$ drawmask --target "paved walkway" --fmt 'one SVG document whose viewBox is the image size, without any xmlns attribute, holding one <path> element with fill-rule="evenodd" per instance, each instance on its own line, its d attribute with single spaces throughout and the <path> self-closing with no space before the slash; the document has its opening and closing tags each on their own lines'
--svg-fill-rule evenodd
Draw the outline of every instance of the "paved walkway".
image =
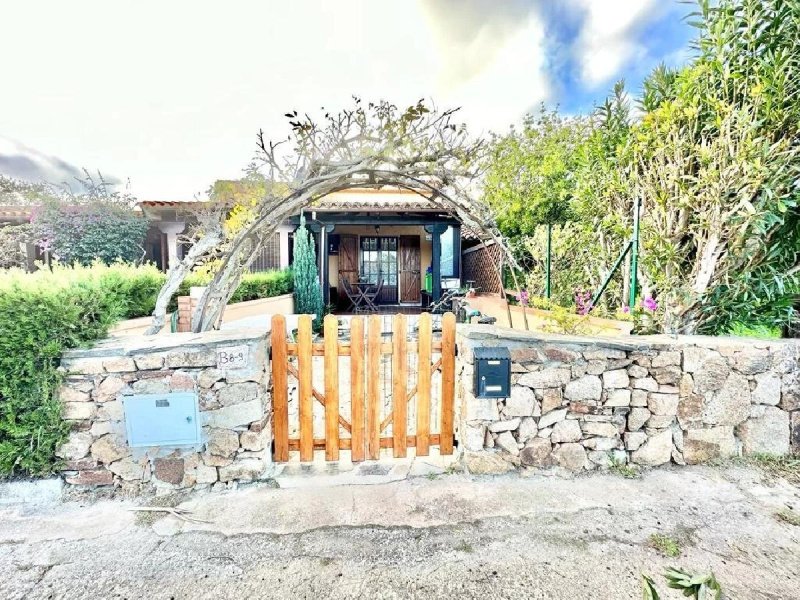
<svg viewBox="0 0 800 600">
<path fill-rule="evenodd" d="M 261 487 L 193 495 L 180 505 L 210 523 L 186 523 L 174 517 L 131 512 L 134 501 L 108 500 L 93 502 L 0 507 L 0 598 L 148 598 L 460 598 L 623 599 L 640 597 L 640 573 L 659 576 L 666 566 L 677 565 L 692 571 L 713 570 L 731 599 L 790 599 L 800 597 L 800 527 L 776 520 L 775 513 L 790 506 L 800 512 L 800 490 L 782 481 L 771 482 L 752 469 L 675 468 L 652 471 L 642 479 L 630 480 L 614 475 L 591 475 L 569 479 L 538 477 L 471 478 L 461 475 L 433 475 L 370 485 L 324 485 L 324 477 L 290 490 Z M 649 537 L 658 532 L 677 541 L 682 555 L 667 559 L 649 546 Z"/>
</svg>

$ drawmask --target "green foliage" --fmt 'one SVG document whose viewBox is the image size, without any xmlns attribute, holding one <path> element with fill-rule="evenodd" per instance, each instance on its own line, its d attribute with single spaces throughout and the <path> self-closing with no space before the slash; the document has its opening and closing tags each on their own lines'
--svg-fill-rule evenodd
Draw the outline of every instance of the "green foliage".
<svg viewBox="0 0 800 600">
<path fill-rule="evenodd" d="M 664 534 L 652 534 L 649 539 L 650 546 L 665 556 L 672 558 L 678 557 L 681 553 L 681 549 L 678 541 Z"/>
<path fill-rule="evenodd" d="M 113 322 L 125 315 L 125 304 L 109 280 L 89 269 L 73 271 L 59 269 L 54 274 L 44 270 L 32 275 L 14 270 L 4 273 L 0 281 L 0 477 L 15 475 L 46 475 L 56 468 L 55 450 L 66 438 L 69 426 L 60 419 L 60 403 L 52 396 L 61 378 L 57 369 L 62 351 L 102 337 Z"/>
<path fill-rule="evenodd" d="M 761 323 L 743 323 L 738 321 L 732 323 L 730 328 L 727 333 L 730 335 L 740 337 L 748 337 L 766 339 L 776 339 L 781 338 L 781 328 Z"/>
<path fill-rule="evenodd" d="M 683 597 L 691 597 L 697 600 L 722 600 L 722 595 L 721 587 L 712 573 L 697 575 L 691 574 L 679 568 L 668 568 L 664 575 L 668 588 L 681 590 Z M 650 576 L 642 574 L 643 600 L 661 600 L 654 581 Z"/>
<path fill-rule="evenodd" d="M 64 264 L 78 263 L 88 265 L 99 259 L 107 264 L 119 260 L 130 262 L 142 261 L 144 254 L 144 243 L 148 227 L 148 221 L 132 208 L 136 199 L 128 194 L 119 192 L 101 178 L 96 181 L 87 174 L 87 179 L 81 182 L 85 191 L 79 194 L 68 193 L 44 198 L 36 210 L 32 222 L 36 236 L 41 247 L 52 252 L 55 257 Z"/>
<path fill-rule="evenodd" d="M 305 226 L 305 219 L 301 217 L 301 224 L 294 234 L 294 260 L 293 265 L 294 283 L 295 309 L 298 314 L 316 314 L 315 328 L 321 328 L 324 308 L 316 261 L 315 246 L 313 238 Z"/>
<path fill-rule="evenodd" d="M 272 297 L 291 293 L 293 290 L 294 280 L 293 271 L 288 270 L 279 270 L 245 274 L 231 299 L 232 302 L 238 302 Z"/>
</svg>

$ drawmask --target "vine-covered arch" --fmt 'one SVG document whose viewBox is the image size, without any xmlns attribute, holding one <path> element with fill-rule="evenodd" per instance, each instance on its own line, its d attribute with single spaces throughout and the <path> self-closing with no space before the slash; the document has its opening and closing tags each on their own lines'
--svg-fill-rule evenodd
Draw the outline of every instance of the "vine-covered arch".
<svg viewBox="0 0 800 600">
<path fill-rule="evenodd" d="M 369 103 L 366 107 L 356 97 L 353 107 L 334 114 L 326 113 L 319 124 L 307 114 L 287 113 L 292 134 L 281 142 L 266 142 L 262 132 L 258 137 L 258 155 L 249 169 L 265 180 L 265 193 L 255 204 L 245 225 L 235 231 L 228 231 L 224 222 L 230 206 L 211 206 L 200 216 L 195 240 L 183 260 L 172 266 L 158 297 L 150 332 L 155 333 L 164 326 L 168 303 L 185 278 L 197 264 L 214 257 L 213 277 L 197 304 L 192 319 L 193 331 L 205 331 L 219 326 L 224 309 L 238 286 L 242 276 L 267 240 L 285 220 L 330 194 L 352 188 L 393 186 L 412 191 L 426 198 L 434 206 L 454 216 L 478 235 L 482 242 L 493 242 L 499 245 L 515 279 L 516 261 L 498 230 L 490 208 L 477 198 L 485 145 L 483 140 L 470 138 L 464 126 L 453 122 L 454 110 L 438 111 L 421 101 L 403 110 L 387 102 Z M 499 265 L 495 265 L 498 277 L 503 280 Z"/>
</svg>

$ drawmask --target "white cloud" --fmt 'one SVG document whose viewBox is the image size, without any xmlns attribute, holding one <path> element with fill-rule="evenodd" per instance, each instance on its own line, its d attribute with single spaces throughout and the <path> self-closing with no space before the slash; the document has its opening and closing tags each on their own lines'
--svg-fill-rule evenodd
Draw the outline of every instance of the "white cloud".
<svg viewBox="0 0 800 600">
<path fill-rule="evenodd" d="M 283 113 L 289 110 L 335 109 L 348 103 L 351 94 L 403 104 L 431 97 L 441 106 L 463 105 L 466 122 L 476 128 L 503 128 L 548 95 L 549 85 L 544 72 L 541 24 L 530 16 L 530 7 L 520 0 L 499 6 L 486 2 L 416 3 L 394 0 L 377 3 L 364 0 L 272 2 L 250 0 L 228 3 L 183 0 L 118 3 L 95 0 L 73 3 L 54 1 L 12 4 L 4 12 L 4 18 L 12 24 L 0 38 L 5 93 L 0 94 L 0 133 L 94 171 L 98 169 L 130 181 L 133 193 L 145 199 L 190 198 L 205 191 L 216 178 L 236 178 L 255 153 L 255 134 L 260 127 L 273 138 L 288 134 Z"/>
<path fill-rule="evenodd" d="M 607 83 L 613 78 L 630 62 L 644 57 L 647 53 L 646 47 L 636 39 L 639 29 L 642 25 L 657 18 L 662 13 L 655 0 L 573 0 L 574 4 L 585 10 L 585 18 L 577 41 L 574 48 L 580 68 L 580 75 L 583 82 L 592 88 Z"/>
</svg>

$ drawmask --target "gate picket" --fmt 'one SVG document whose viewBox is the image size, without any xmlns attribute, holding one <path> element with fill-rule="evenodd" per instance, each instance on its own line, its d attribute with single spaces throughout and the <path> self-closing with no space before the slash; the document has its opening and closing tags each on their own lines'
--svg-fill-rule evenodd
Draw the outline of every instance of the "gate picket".
<svg viewBox="0 0 800 600">
<path fill-rule="evenodd" d="M 407 331 L 405 315 L 398 314 L 393 317 L 392 377 L 393 381 L 392 408 L 393 454 L 395 458 L 405 457 L 407 453 L 407 363 Z"/>
<path fill-rule="evenodd" d="M 339 459 L 339 388 L 338 365 L 339 361 L 338 350 L 338 319 L 333 315 L 327 315 L 324 319 L 324 366 L 325 388 L 325 422 L 326 460 L 332 461 Z"/>
<path fill-rule="evenodd" d="M 373 314 L 366 320 L 358 315 L 350 320 L 350 341 L 338 340 L 338 318 L 329 314 L 323 321 L 324 341 L 313 343 L 311 315 L 301 315 L 298 319 L 297 342 L 287 343 L 286 319 L 280 314 L 272 318 L 271 343 L 272 362 L 274 461 L 288 461 L 290 451 L 299 451 L 301 462 L 313 461 L 314 451 L 324 449 L 326 461 L 337 461 L 341 450 L 350 450 L 353 462 L 379 459 L 381 449 L 391 449 L 394 457 L 406 457 L 408 447 L 416 446 L 416 456 L 427 456 L 431 446 L 439 445 L 439 452 L 444 455 L 453 453 L 455 378 L 455 317 L 451 312 L 442 316 L 442 341 L 434 341 L 432 315 L 424 313 L 419 316 L 418 341 L 408 341 L 407 316 L 399 314 L 392 318 L 392 341 L 383 343 L 381 317 Z M 350 423 L 340 412 L 340 384 L 339 361 L 342 356 L 350 358 L 349 381 Z M 381 382 L 382 359 L 391 354 L 391 403 L 382 422 L 381 417 L 383 402 Z M 437 433 L 431 433 L 432 379 L 439 369 L 441 374 L 440 416 Z M 289 373 L 297 380 L 297 437 L 289 438 Z M 324 407 L 324 438 L 314 438 L 313 404 L 316 399 Z M 314 356 L 324 357 L 324 393 L 314 388 L 313 369 Z M 408 380 L 409 353 L 416 353 L 417 384 L 413 387 Z M 415 431 L 408 433 L 408 402 L 416 402 Z M 392 436 L 380 434 L 390 423 L 392 427 Z M 289 361 L 292 356 L 297 356 L 297 368 Z M 433 362 L 433 352 L 441 352 L 441 357 Z"/>
<path fill-rule="evenodd" d="M 365 423 L 364 404 L 365 400 L 364 393 L 364 322 L 363 317 L 352 317 L 350 325 L 351 346 L 350 351 L 350 362 L 351 372 L 350 376 L 351 422 L 351 461 L 356 462 L 363 461 L 365 457 L 365 446 L 364 427 Z"/>
<path fill-rule="evenodd" d="M 300 461 L 309 461 L 313 460 L 313 429 L 312 366 L 312 320 L 310 315 L 300 315 L 298 319 L 298 345 L 297 350 L 299 383 L 298 381 L 299 404 L 300 446 Z"/>
<path fill-rule="evenodd" d="M 283 315 L 273 315 L 271 325 L 272 372 L 273 392 L 273 422 L 274 460 L 281 462 L 288 461 L 289 446 L 288 441 L 288 381 L 286 331 L 285 319 Z"/>
</svg>

